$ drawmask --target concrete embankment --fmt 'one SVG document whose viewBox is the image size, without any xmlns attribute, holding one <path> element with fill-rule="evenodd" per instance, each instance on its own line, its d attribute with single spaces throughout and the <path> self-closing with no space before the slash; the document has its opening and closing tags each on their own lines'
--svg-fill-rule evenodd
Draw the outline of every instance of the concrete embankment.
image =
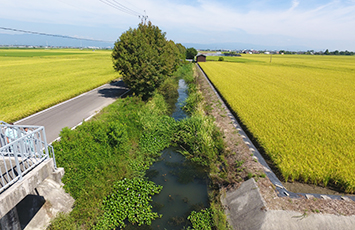
<svg viewBox="0 0 355 230">
<path fill-rule="evenodd" d="M 22 179 L 0 194 L 0 230 L 10 229 L 14 230 L 21 229 L 46 229 L 50 222 L 57 214 L 61 212 L 65 213 L 70 212 L 74 203 L 74 199 L 69 194 L 65 193 L 61 180 L 64 174 L 64 168 L 59 168 L 55 169 L 54 164 L 52 159 L 47 159 L 27 174 Z"/>
<path fill-rule="evenodd" d="M 306 212 L 302 213 L 294 211 L 282 210 L 269 210 L 266 203 L 263 199 L 258 187 L 253 178 L 247 181 L 246 181 L 236 190 L 227 192 L 221 196 L 221 200 L 226 212 L 228 220 L 234 229 L 243 230 L 301 230 L 313 229 L 332 230 L 336 229 L 349 230 L 353 230 L 355 227 L 355 216 L 346 216 L 326 214 L 317 214 L 313 213 L 307 214 Z"/>
</svg>

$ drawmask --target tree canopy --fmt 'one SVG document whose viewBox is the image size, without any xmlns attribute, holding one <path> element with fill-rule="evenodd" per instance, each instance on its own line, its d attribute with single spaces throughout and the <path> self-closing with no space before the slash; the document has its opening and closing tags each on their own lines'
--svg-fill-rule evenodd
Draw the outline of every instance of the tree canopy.
<svg viewBox="0 0 355 230">
<path fill-rule="evenodd" d="M 186 51 L 186 58 L 189 59 L 194 59 L 194 58 L 198 53 L 196 49 L 194 48 L 188 48 Z"/>
<path fill-rule="evenodd" d="M 164 34 L 158 27 L 149 22 L 146 24 L 140 23 L 136 29 L 131 28 L 122 34 L 119 39 L 115 42 L 115 46 L 112 54 L 114 69 L 120 73 L 125 83 L 136 95 L 140 95 L 144 101 L 152 96 L 155 89 L 161 85 L 167 77 L 172 76 L 178 67 L 181 59 L 180 51 L 177 45 L 172 41 L 167 40 Z"/>
</svg>

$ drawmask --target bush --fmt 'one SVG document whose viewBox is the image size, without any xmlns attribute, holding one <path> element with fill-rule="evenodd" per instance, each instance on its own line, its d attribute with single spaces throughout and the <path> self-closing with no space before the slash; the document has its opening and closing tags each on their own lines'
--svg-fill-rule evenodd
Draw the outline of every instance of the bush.
<svg viewBox="0 0 355 230">
<path fill-rule="evenodd" d="M 219 56 L 218 61 L 224 61 L 224 57 L 220 57 Z"/>
<path fill-rule="evenodd" d="M 195 57 L 198 53 L 196 49 L 194 48 L 190 48 L 186 49 L 186 59 L 194 59 Z"/>
</svg>

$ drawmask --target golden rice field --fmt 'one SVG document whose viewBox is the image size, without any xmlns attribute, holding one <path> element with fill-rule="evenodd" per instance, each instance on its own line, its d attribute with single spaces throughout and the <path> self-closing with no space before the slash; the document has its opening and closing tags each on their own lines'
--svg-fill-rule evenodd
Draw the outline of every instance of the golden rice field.
<svg viewBox="0 0 355 230">
<path fill-rule="evenodd" d="M 271 158 L 286 180 L 296 180 L 326 185 L 330 182 L 337 184 L 347 192 L 354 193 L 355 189 L 355 56 L 337 56 L 273 55 L 271 64 L 269 55 L 246 55 L 241 57 L 229 57 L 224 59 L 229 62 L 212 62 L 200 63 L 200 65 L 231 107 Z"/>
<path fill-rule="evenodd" d="M 58 49 L 54 50 L 28 49 L 0 49 L 0 77 L 1 81 L 0 90 L 0 119 L 9 122 L 14 121 L 29 115 L 87 91 L 119 77 L 112 67 L 111 55 L 111 51 L 73 50 L 66 50 Z"/>
</svg>

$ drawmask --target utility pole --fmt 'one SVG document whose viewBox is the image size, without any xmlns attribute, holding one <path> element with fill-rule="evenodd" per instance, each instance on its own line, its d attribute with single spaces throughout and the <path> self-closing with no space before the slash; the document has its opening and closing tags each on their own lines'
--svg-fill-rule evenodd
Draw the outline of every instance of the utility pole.
<svg viewBox="0 0 355 230">
<path fill-rule="evenodd" d="M 138 16 L 141 20 L 142 24 L 146 25 L 147 23 L 148 15 L 147 17 L 146 12 L 144 9 L 144 15 L 140 15 Z"/>
</svg>

